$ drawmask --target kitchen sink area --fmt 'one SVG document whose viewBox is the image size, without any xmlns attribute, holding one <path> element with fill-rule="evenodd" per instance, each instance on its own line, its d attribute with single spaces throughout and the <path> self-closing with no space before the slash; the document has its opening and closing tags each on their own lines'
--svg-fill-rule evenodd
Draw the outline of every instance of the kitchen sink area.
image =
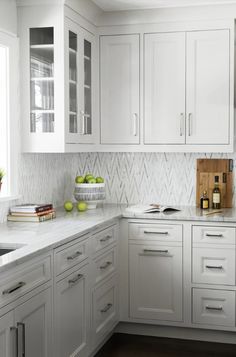
<svg viewBox="0 0 236 357">
<path fill-rule="evenodd" d="M 15 251 L 23 247 L 25 247 L 25 245 L 21 244 L 15 244 L 1 243 L 0 246 L 0 257 L 1 257 L 7 254 Z"/>
</svg>

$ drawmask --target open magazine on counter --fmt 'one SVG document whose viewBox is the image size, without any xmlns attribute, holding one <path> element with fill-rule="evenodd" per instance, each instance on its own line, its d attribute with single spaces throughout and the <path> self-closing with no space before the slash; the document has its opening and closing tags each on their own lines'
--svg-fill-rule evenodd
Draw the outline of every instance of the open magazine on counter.
<svg viewBox="0 0 236 357">
<path fill-rule="evenodd" d="M 127 208 L 126 211 L 132 213 L 140 214 L 145 213 L 155 213 L 176 211 L 180 211 L 180 209 L 175 208 L 175 207 L 163 205 L 157 204 L 144 205 L 138 204 L 139 205 L 134 205 Z"/>
</svg>

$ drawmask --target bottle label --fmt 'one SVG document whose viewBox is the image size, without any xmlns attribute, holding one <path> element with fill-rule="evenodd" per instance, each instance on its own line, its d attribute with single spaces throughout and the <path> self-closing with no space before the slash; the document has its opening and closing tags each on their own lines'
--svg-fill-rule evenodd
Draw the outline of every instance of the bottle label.
<svg viewBox="0 0 236 357">
<path fill-rule="evenodd" d="M 213 203 L 220 203 L 220 193 L 213 193 Z"/>
<path fill-rule="evenodd" d="M 202 207 L 203 205 L 203 209 L 208 209 L 209 208 L 208 205 L 208 200 L 203 200 Z"/>
</svg>

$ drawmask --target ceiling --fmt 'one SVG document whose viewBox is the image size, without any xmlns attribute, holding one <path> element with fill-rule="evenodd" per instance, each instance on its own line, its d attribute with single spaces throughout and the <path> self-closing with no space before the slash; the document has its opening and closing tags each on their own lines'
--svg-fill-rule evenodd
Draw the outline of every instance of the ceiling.
<svg viewBox="0 0 236 357">
<path fill-rule="evenodd" d="M 91 0 L 104 11 L 115 11 L 145 9 L 157 8 L 176 7 L 190 6 L 205 5 L 228 4 L 236 3 L 236 0 Z"/>
</svg>

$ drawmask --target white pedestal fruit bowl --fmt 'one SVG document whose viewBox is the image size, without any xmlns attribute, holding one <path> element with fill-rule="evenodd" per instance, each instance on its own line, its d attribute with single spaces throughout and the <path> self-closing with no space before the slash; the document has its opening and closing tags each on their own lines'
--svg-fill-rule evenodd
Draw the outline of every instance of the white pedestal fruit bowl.
<svg viewBox="0 0 236 357">
<path fill-rule="evenodd" d="M 95 209 L 97 206 L 97 204 L 103 202 L 105 199 L 105 183 L 76 183 L 75 185 L 74 196 L 77 201 L 85 201 L 87 204 L 87 208 L 90 209 Z"/>
</svg>

